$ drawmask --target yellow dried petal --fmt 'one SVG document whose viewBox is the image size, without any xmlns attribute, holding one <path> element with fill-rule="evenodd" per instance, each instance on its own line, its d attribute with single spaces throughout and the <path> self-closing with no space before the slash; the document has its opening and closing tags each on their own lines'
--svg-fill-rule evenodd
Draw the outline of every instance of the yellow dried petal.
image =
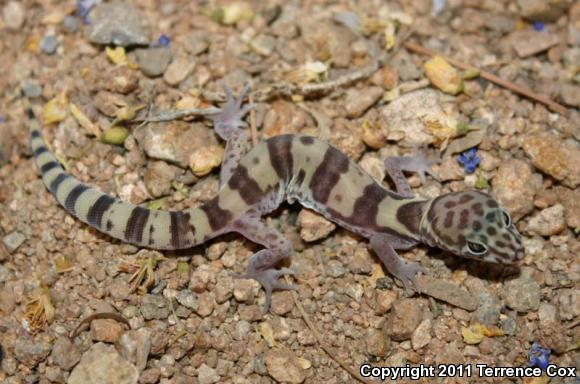
<svg viewBox="0 0 580 384">
<path fill-rule="evenodd" d="M 504 336 L 505 334 L 503 330 L 499 328 L 494 326 L 490 326 L 480 325 L 481 328 L 484 335 L 488 337 L 493 337 Z"/>
<path fill-rule="evenodd" d="M 117 64 L 126 64 L 128 61 L 124 47 L 119 46 L 114 48 L 106 47 L 105 51 L 107 56 L 112 63 Z"/>
<path fill-rule="evenodd" d="M 274 332 L 272 327 L 268 322 L 264 321 L 265 322 L 260 323 L 259 329 L 260 333 L 270 348 L 271 348 L 277 345 L 277 344 L 274 337 Z"/>
<path fill-rule="evenodd" d="M 421 118 L 421 120 L 425 126 L 428 132 L 437 139 L 436 142 L 440 143 L 444 141 L 457 136 L 457 130 L 456 128 L 457 124 L 449 124 L 449 121 L 442 121 L 438 119 L 434 116 L 425 116 Z"/>
<path fill-rule="evenodd" d="M 71 271 L 74 267 L 74 266 L 70 259 L 63 255 L 59 255 L 57 256 L 56 256 L 54 261 L 55 269 L 57 273 L 63 273 Z"/>
<path fill-rule="evenodd" d="M 464 341 L 467 344 L 479 344 L 485 337 L 482 330 L 481 325 L 476 323 L 471 325 L 468 327 L 462 327 L 461 333 Z"/>
<path fill-rule="evenodd" d="M 75 104 L 71 102 L 69 106 L 72 116 L 76 119 L 79 124 L 93 135 L 98 137 L 100 135 L 100 131 L 98 127 L 94 124 L 92 122 Z"/>
<path fill-rule="evenodd" d="M 191 96 L 186 96 L 181 99 L 175 104 L 176 109 L 181 110 L 186 110 L 200 107 L 201 101 L 199 97 Z"/>
<path fill-rule="evenodd" d="M 232 25 L 237 23 L 241 21 L 249 21 L 253 19 L 254 13 L 251 7 L 248 3 L 242 2 L 237 2 L 230 4 L 226 5 L 222 8 L 222 12 L 221 23 L 227 25 Z"/>
<path fill-rule="evenodd" d="M 386 142 L 386 138 L 383 131 L 381 126 L 377 124 L 372 123 L 367 120 L 364 120 L 362 126 L 362 138 L 366 145 L 374 149 L 379 149 L 383 147 Z"/>
<path fill-rule="evenodd" d="M 212 146 L 204 147 L 197 150 L 191 155 L 189 164 L 192 171 L 196 176 L 204 176 L 211 172 L 215 168 L 221 164 L 224 150 L 221 146 L 214 145 Z"/>
<path fill-rule="evenodd" d="M 312 363 L 308 360 L 304 358 L 300 357 L 296 357 L 296 361 L 301 368 L 305 370 L 310 368 L 312 365 Z"/>
<path fill-rule="evenodd" d="M 387 51 L 392 49 L 394 46 L 396 42 L 395 27 L 393 23 L 388 23 L 384 31 L 385 41 L 385 48 Z"/>
<path fill-rule="evenodd" d="M 40 47 L 41 37 L 38 33 L 34 35 L 30 36 L 27 40 L 25 44 L 25 49 L 30 52 L 35 53 L 39 53 L 40 51 Z"/>
<path fill-rule="evenodd" d="M 434 56 L 433 58 L 427 61 L 424 65 L 425 72 L 431 83 L 442 91 L 449 94 L 455 95 L 463 90 L 463 81 L 460 73 L 440 56 Z"/>
<path fill-rule="evenodd" d="M 63 120 L 67 117 L 67 98 L 66 93 L 64 90 L 63 92 L 51 100 L 46 104 L 44 108 L 43 115 L 44 124 L 58 123 Z"/>
</svg>

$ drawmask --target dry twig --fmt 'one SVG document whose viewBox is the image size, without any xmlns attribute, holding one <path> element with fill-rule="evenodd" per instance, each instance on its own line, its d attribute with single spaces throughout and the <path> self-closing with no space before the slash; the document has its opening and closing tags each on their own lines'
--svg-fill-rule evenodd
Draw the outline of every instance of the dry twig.
<svg viewBox="0 0 580 384">
<path fill-rule="evenodd" d="M 564 106 L 550 99 L 549 97 L 536 93 L 528 88 L 503 79 L 485 70 L 478 69 L 481 77 L 496 84 L 528 98 L 534 100 L 547 106 L 554 111 L 564 115 L 566 115 L 568 111 Z M 411 42 L 406 42 L 403 46 L 412 51 L 424 55 L 433 56 L 438 55 L 442 57 L 447 61 L 453 65 L 464 70 L 473 69 L 477 67 L 472 66 L 451 58 L 447 57 L 432 49 L 427 48 Z"/>
<path fill-rule="evenodd" d="M 412 28 L 402 28 L 399 39 L 391 51 L 387 53 L 377 60 L 370 64 L 333 80 L 312 84 L 293 84 L 286 82 L 279 82 L 254 91 L 249 95 L 249 99 L 258 102 L 264 102 L 276 97 L 291 97 L 296 95 L 307 96 L 329 93 L 358 81 L 369 77 L 394 56 L 413 33 Z M 162 112 L 155 116 L 133 120 L 133 122 L 141 122 L 142 125 L 152 122 L 159 122 L 170 121 L 191 116 L 205 116 L 218 113 L 221 109 L 211 107 L 201 109 L 197 108 L 177 111 Z M 225 94 L 222 92 L 216 92 L 208 90 L 203 90 L 200 96 L 205 100 L 211 102 L 225 102 Z M 254 136 L 252 138 L 254 142 Z"/>
<path fill-rule="evenodd" d="M 292 294 L 294 302 L 306 324 L 313 334 L 321 348 L 338 364 L 350 374 L 354 378 L 360 382 L 364 384 L 371 384 L 367 381 L 358 372 L 337 356 L 335 352 L 331 348 L 322 337 L 308 315 L 305 311 L 300 302 L 297 293 L 292 290 Z M 285 276 L 286 281 L 289 285 L 290 283 L 288 276 Z"/>
<path fill-rule="evenodd" d="M 90 324 L 93 320 L 100 319 L 112 319 L 122 323 L 126 325 L 130 329 L 131 327 L 129 321 L 123 316 L 117 313 L 111 312 L 102 312 L 100 313 L 96 313 L 89 316 L 80 321 L 76 328 L 71 333 L 69 337 L 70 339 L 74 339 L 80 332 L 85 325 Z"/>
</svg>

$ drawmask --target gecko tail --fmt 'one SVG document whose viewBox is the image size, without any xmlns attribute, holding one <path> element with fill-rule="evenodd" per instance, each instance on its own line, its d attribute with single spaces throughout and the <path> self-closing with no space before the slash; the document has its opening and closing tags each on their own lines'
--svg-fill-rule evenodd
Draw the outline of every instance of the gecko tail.
<svg viewBox="0 0 580 384">
<path fill-rule="evenodd" d="M 53 153 L 49 150 L 40 130 L 40 124 L 29 107 L 27 113 L 30 119 L 31 141 L 31 147 L 34 158 L 45 185 L 55 198 L 70 214 L 99 231 L 128 243 L 154 249 L 172 250 L 190 248 L 212 237 L 214 230 L 208 224 L 208 217 L 207 206 L 181 211 L 169 211 L 153 210 L 123 201 L 83 183 L 66 171 Z"/>
</svg>

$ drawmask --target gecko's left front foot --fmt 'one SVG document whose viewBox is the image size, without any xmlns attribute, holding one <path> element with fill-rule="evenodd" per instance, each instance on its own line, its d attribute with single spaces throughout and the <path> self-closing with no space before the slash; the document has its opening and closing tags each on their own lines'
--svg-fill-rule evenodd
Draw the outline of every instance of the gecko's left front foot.
<svg viewBox="0 0 580 384">
<path fill-rule="evenodd" d="M 265 302 L 262 313 L 265 314 L 269 311 L 271 303 L 272 292 L 276 290 L 297 290 L 296 286 L 283 283 L 277 280 L 282 276 L 295 274 L 293 270 L 289 268 L 283 268 L 279 269 L 271 269 L 247 271 L 244 275 L 233 275 L 234 278 L 253 279 L 260 283 L 265 292 Z"/>
<path fill-rule="evenodd" d="M 242 106 L 243 101 L 251 89 L 250 85 L 246 84 L 238 97 L 234 97 L 229 87 L 224 85 L 224 91 L 226 95 L 226 102 L 222 107 L 220 111 L 214 115 L 210 115 L 207 117 L 214 122 L 214 128 L 215 130 L 221 138 L 227 141 L 231 135 L 235 134 L 238 129 L 246 125 L 242 118 L 255 106 L 252 104 L 246 104 Z"/>
<path fill-rule="evenodd" d="M 428 275 L 428 270 L 415 262 L 401 261 L 401 265 L 398 266 L 397 271 L 389 271 L 394 275 L 401 281 L 406 292 L 410 293 L 414 290 L 418 293 L 422 292 L 420 285 L 417 278 L 419 274 Z"/>
</svg>

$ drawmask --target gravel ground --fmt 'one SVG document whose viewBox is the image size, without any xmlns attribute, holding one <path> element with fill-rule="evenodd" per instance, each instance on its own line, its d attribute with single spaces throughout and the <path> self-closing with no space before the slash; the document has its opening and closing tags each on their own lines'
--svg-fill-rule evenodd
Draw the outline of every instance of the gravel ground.
<svg viewBox="0 0 580 384">
<path fill-rule="evenodd" d="M 550 350 L 549 363 L 580 369 L 580 243 L 577 237 L 580 227 L 580 3 L 566 0 L 451 0 L 434 16 L 431 1 L 392 1 L 228 2 L 135 0 L 125 1 L 1 1 L 0 41 L 0 343 L 2 347 L 0 378 L 4 383 L 350 383 L 356 381 L 337 361 L 357 371 L 365 361 L 379 367 L 424 364 L 486 364 L 491 367 L 527 366 L 532 345 Z M 231 278 L 231 272 L 241 273 L 256 247 L 235 234 L 224 236 L 191 250 L 177 253 L 141 250 L 99 234 L 66 213 L 44 187 L 31 158 L 25 112 L 28 101 L 45 123 L 43 130 L 53 150 L 77 178 L 125 200 L 163 209 L 182 209 L 204 203 L 216 193 L 223 146 L 206 119 L 192 118 L 140 125 L 134 121 L 163 112 L 220 106 L 223 83 L 236 90 L 251 81 L 257 106 L 251 118 L 258 140 L 284 133 L 307 133 L 329 140 L 378 179 L 385 177 L 380 158 L 427 149 L 443 158 L 434 168 L 441 181 L 408 175 L 417 195 L 433 197 L 445 192 L 477 188 L 491 193 L 509 210 L 524 240 L 527 255 L 519 270 L 484 264 L 418 246 L 402 256 L 420 263 L 432 273 L 422 280 L 425 293 L 410 295 L 385 272 L 364 241 L 300 206 L 285 205 L 268 219 L 293 241 L 299 308 L 290 292 L 274 293 L 271 314 L 261 315 L 264 294 L 256 282 Z M 483 70 L 552 98 L 559 105 L 548 107 L 484 79 Z M 483 378 L 423 378 L 423 382 L 572 383 L 575 378 Z M 433 59 L 403 45 L 404 33 L 412 26 L 414 34 L 406 40 L 482 70 L 461 71 L 443 59 Z M 318 333 L 336 357 L 329 356 L 317 341 Z M 303 319 L 302 308 L 315 327 L 309 327 Z"/>
</svg>

